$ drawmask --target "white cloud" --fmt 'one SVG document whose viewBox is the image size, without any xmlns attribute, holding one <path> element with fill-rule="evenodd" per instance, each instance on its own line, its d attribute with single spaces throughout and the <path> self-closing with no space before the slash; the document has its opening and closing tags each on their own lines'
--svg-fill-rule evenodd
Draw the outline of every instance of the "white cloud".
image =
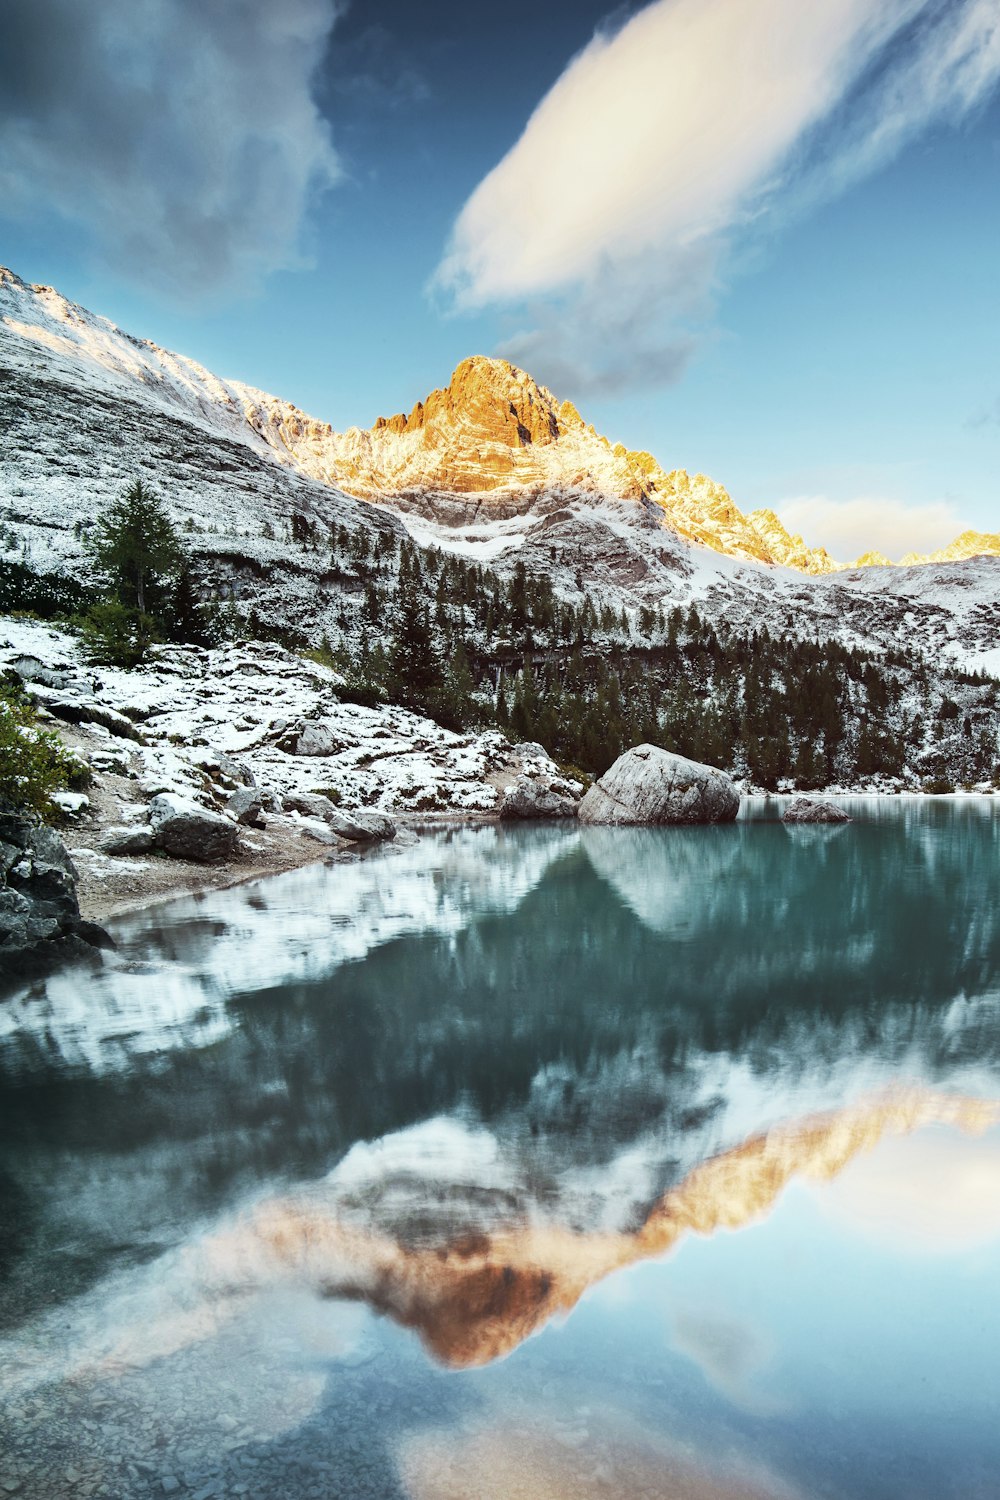
<svg viewBox="0 0 1000 1500">
<path fill-rule="evenodd" d="M 542 314 L 520 340 L 543 360 L 576 367 L 579 386 L 601 381 L 608 361 L 647 381 L 662 347 L 687 343 L 703 324 L 728 243 L 749 226 L 834 190 L 881 163 L 931 120 L 961 114 L 982 98 L 1000 74 L 1000 21 L 994 0 L 753 0 L 655 0 L 614 34 L 598 34 L 568 67 L 532 115 L 519 141 L 473 193 L 459 216 L 434 282 L 461 310 L 544 299 Z M 587 331 L 612 289 L 618 311 Z M 667 378 L 679 362 L 667 358 L 660 375 Z"/>
<path fill-rule="evenodd" d="M 1000 1243 L 1000 1145 L 994 1132 L 979 1140 L 939 1128 L 912 1137 L 882 1142 L 872 1156 L 859 1160 L 833 1184 L 825 1184 L 817 1199 L 826 1214 L 893 1248 L 921 1254 L 961 1254 Z"/>
<path fill-rule="evenodd" d="M 52 210 L 87 233 L 105 259 L 134 280 L 191 298 L 252 289 L 268 272 L 301 264 L 300 236 L 313 192 L 334 182 L 340 170 L 327 125 L 312 96 L 312 84 L 338 14 L 339 0 L 103 0 L 96 7 L 73 0 L 6 0 L 0 56 L 0 199 L 7 214 Z"/>
<path fill-rule="evenodd" d="M 895 562 L 907 552 L 927 553 L 948 545 L 963 529 L 956 507 L 949 501 L 910 506 L 897 499 L 861 497 L 845 501 L 837 501 L 821 496 L 791 498 L 773 507 L 789 531 L 801 535 L 811 546 L 822 545 L 838 560 L 850 561 L 868 550 L 879 551 Z"/>
</svg>

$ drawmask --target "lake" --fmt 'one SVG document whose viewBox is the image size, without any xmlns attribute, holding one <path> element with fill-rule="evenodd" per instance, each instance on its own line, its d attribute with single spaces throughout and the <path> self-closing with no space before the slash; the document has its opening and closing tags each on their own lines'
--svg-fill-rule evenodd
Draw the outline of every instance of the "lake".
<svg viewBox="0 0 1000 1500">
<path fill-rule="evenodd" d="M 0 1422 L 0 1496 L 347 1497 L 351 1500 L 787 1499 L 998 1500 L 1000 1467 L 1000 799 L 855 800 L 850 827 L 784 828 L 773 802 L 753 802 L 735 826 L 664 830 L 492 826 L 444 830 L 398 851 L 175 902 L 114 923 L 119 951 L 103 970 L 68 969 L 0 1006 Z"/>
</svg>

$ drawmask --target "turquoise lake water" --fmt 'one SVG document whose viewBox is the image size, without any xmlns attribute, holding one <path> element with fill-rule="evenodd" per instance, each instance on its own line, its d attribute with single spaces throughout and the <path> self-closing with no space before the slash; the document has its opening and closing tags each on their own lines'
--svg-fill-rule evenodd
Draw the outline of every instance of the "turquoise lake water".
<svg viewBox="0 0 1000 1500">
<path fill-rule="evenodd" d="M 391 1497 L 395 1500 L 828 1497 L 837 1500 L 998 1500 L 1000 1489 L 1000 799 L 856 800 L 849 827 L 785 829 L 772 802 L 752 803 L 736 826 L 685 830 L 482 827 L 439 832 L 410 848 L 173 903 L 115 923 L 119 952 L 103 970 L 67 970 L 0 1006 L 0 1492 L 44 1500 L 67 1496 Z"/>
</svg>

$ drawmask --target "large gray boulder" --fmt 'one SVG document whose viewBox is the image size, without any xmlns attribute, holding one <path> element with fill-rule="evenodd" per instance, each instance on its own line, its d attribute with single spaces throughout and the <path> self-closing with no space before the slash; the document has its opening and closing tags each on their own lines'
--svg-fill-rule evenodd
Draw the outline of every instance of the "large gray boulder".
<svg viewBox="0 0 1000 1500">
<path fill-rule="evenodd" d="M 278 748 L 291 755 L 303 757 L 324 757 L 336 754 L 344 748 L 344 742 L 331 726 L 321 721 L 300 721 L 284 728 L 277 742 Z"/>
<path fill-rule="evenodd" d="M 588 824 L 651 825 L 685 825 L 734 821 L 739 809 L 740 797 L 730 777 L 718 769 L 692 761 L 645 743 L 626 751 L 587 792 L 578 809 L 579 821 Z"/>
<path fill-rule="evenodd" d="M 237 826 L 228 819 L 173 794 L 165 793 L 153 798 L 150 805 L 150 825 L 155 845 L 173 857 L 204 863 L 218 863 L 231 857 L 236 853 L 238 842 Z"/>
<path fill-rule="evenodd" d="M 290 792 L 283 795 L 281 799 L 281 810 L 285 812 L 296 812 L 303 816 L 327 821 L 334 809 L 334 805 L 329 798 L 319 793 Z"/>
<path fill-rule="evenodd" d="M 155 848 L 153 831 L 146 825 L 123 825 L 109 828 L 101 840 L 98 847 L 101 852 L 112 856 L 121 857 L 140 856 L 151 852 Z"/>
<path fill-rule="evenodd" d="M 845 809 L 830 801 L 799 794 L 787 804 L 782 815 L 782 822 L 789 824 L 837 824 L 850 823 L 852 819 Z"/>
</svg>

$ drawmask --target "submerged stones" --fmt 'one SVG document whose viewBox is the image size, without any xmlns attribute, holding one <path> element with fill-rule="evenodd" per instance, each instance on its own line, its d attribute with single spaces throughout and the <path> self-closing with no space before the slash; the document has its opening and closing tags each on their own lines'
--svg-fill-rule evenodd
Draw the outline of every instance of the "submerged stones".
<svg viewBox="0 0 1000 1500">
<path fill-rule="evenodd" d="M 740 796 L 727 773 L 646 743 L 626 751 L 587 792 L 578 809 L 579 820 L 584 824 L 653 825 L 685 825 L 734 821 L 739 810 Z"/>
<path fill-rule="evenodd" d="M 782 814 L 782 822 L 789 824 L 839 824 L 850 823 L 852 819 L 845 809 L 828 800 L 798 795 L 789 802 Z"/>
</svg>

